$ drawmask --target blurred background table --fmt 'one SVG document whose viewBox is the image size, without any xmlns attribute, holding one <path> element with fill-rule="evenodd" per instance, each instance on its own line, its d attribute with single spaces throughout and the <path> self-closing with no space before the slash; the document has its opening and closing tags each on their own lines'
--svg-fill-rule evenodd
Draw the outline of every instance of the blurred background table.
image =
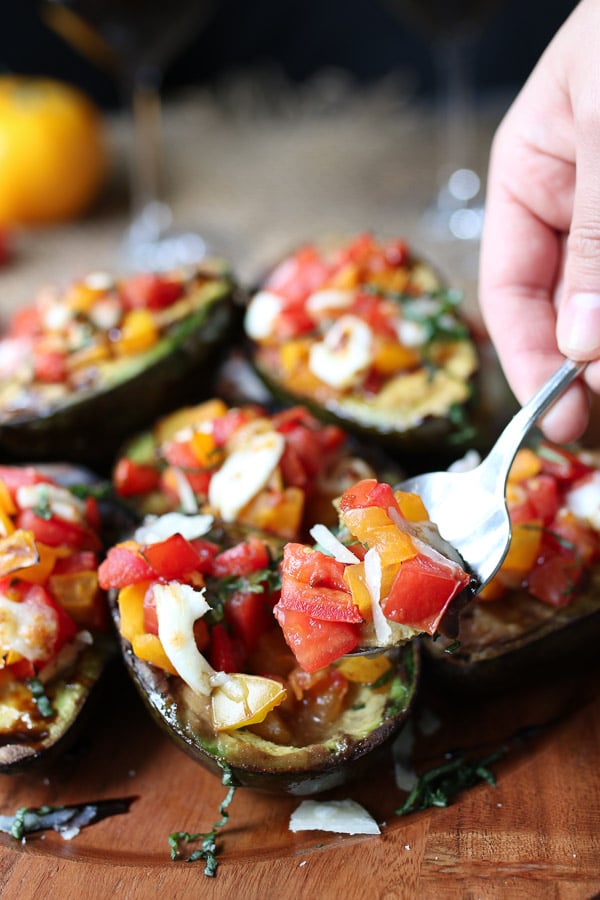
<svg viewBox="0 0 600 900">
<path fill-rule="evenodd" d="M 229 256 L 240 279 L 247 285 L 295 244 L 323 236 L 371 230 L 383 235 L 403 236 L 434 262 L 453 285 L 464 288 L 468 304 L 476 306 L 477 241 L 433 241 L 423 233 L 421 221 L 425 201 L 430 197 L 438 174 L 437 117 L 429 107 L 411 104 L 401 80 L 390 80 L 376 86 L 358 87 L 339 73 L 330 72 L 298 85 L 249 78 L 229 81 L 218 92 L 193 88 L 171 97 L 164 110 L 165 197 L 172 206 L 177 223 L 211 229 L 218 249 Z M 95 208 L 81 221 L 14 232 L 14 258 L 0 272 L 2 316 L 30 299 L 34 291 L 47 281 L 63 281 L 90 270 L 117 269 L 123 264 L 119 254 L 128 216 L 127 176 L 129 129 L 124 115 L 114 112 L 105 115 L 110 158 L 109 180 Z M 483 107 L 478 118 L 475 148 L 481 172 L 485 170 L 491 137 L 506 102 L 500 99 Z"/>
</svg>

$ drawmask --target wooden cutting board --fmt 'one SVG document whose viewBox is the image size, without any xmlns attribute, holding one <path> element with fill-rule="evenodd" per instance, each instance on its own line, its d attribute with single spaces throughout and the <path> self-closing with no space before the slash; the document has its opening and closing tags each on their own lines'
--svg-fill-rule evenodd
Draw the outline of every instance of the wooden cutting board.
<svg viewBox="0 0 600 900">
<path fill-rule="evenodd" d="M 447 751 L 465 748 L 479 758 L 502 746 L 507 754 L 492 767 L 498 781 L 495 787 L 483 782 L 461 793 L 452 805 L 398 817 L 395 812 L 406 795 L 396 787 L 392 759 L 364 780 L 327 795 L 321 799 L 350 797 L 362 803 L 381 824 L 381 836 L 343 836 L 321 832 L 291 833 L 288 827 L 290 815 L 301 799 L 238 789 L 230 806 L 230 820 L 219 837 L 219 867 L 215 878 L 204 877 L 202 863 L 171 862 L 166 838 L 171 831 L 210 831 L 227 789 L 166 739 L 146 712 L 121 669 L 110 678 L 101 705 L 70 755 L 33 774 L 5 777 L 0 782 L 0 813 L 12 813 L 22 805 L 58 804 L 118 797 L 135 797 L 128 812 L 87 827 L 70 842 L 51 832 L 21 844 L 1 834 L 0 889 L 2 898 L 47 896 L 70 898 L 232 897 L 407 898 L 435 897 L 528 898 L 589 898 L 600 892 L 600 688 L 597 670 L 570 677 L 562 670 L 551 684 L 480 700 L 441 694 L 440 685 L 426 685 L 413 718 L 418 735 L 414 753 L 415 765 L 424 770 L 439 762 Z"/>
</svg>

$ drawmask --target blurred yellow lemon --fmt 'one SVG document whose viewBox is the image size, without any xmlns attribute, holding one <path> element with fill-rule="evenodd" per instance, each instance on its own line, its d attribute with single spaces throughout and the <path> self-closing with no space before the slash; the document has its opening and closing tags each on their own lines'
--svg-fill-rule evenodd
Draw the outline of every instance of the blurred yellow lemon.
<svg viewBox="0 0 600 900">
<path fill-rule="evenodd" d="M 0 76 L 0 225 L 50 223 L 77 217 L 88 208 L 97 195 L 106 172 L 106 157 L 100 116 L 92 102 L 76 88 L 54 80 L 21 76 Z"/>
</svg>

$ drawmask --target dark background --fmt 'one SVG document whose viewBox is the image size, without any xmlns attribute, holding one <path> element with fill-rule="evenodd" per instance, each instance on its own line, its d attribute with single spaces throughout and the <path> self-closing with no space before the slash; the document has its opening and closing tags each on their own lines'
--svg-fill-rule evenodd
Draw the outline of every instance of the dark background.
<svg viewBox="0 0 600 900">
<path fill-rule="evenodd" d="M 245 0 L 220 0 L 207 27 L 192 40 L 165 72 L 165 92 L 189 84 L 216 84 L 226 73 L 274 68 L 294 82 L 301 82 L 326 66 L 349 71 L 359 84 L 371 83 L 396 72 L 409 79 L 416 96 L 425 97 L 431 94 L 434 77 L 435 47 L 425 33 L 392 11 L 390 0 Z M 571 0 L 499 0 L 479 28 L 470 52 L 477 88 L 481 92 L 497 90 L 516 90 L 522 84 L 549 40 L 576 4 Z M 3 0 L 5 8 L 0 27 L 0 70 L 49 75 L 80 84 L 102 106 L 110 109 L 119 103 L 113 78 L 86 60 L 41 22 L 37 0 Z M 442 6 L 448 24 L 458 6 L 450 0 Z M 401 0 L 394 0 L 396 11 L 401 8 Z"/>
</svg>

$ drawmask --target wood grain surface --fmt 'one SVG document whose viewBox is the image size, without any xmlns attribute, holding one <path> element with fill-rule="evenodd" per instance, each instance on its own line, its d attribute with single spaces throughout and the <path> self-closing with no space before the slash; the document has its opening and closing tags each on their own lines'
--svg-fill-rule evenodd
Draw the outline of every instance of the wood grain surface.
<svg viewBox="0 0 600 900">
<path fill-rule="evenodd" d="M 562 673 L 549 684 L 480 700 L 441 693 L 439 684 L 426 683 L 413 719 L 436 725 L 432 734 L 418 736 L 413 759 L 420 770 L 438 763 L 447 751 L 465 748 L 480 757 L 501 746 L 508 752 L 492 767 L 498 780 L 495 787 L 482 783 L 460 794 L 452 805 L 399 817 L 394 813 L 406 795 L 396 787 L 392 757 L 366 779 L 324 795 L 322 799 L 350 797 L 364 804 L 382 826 L 381 837 L 343 836 L 321 832 L 290 833 L 289 818 L 300 799 L 239 789 L 230 807 L 230 819 L 219 838 L 219 866 L 215 879 L 203 876 L 203 863 L 171 862 L 166 836 L 174 830 L 210 831 L 226 790 L 219 781 L 181 753 L 152 723 L 120 667 L 108 679 L 103 698 L 71 753 L 51 766 L 27 775 L 4 777 L 0 785 L 0 812 L 9 813 L 24 805 L 70 803 L 113 797 L 135 797 L 128 813 L 89 826 L 70 842 L 51 832 L 21 844 L 1 834 L 0 888 L 2 897 L 37 897 L 51 886 L 51 897 L 185 897 L 228 898 L 310 897 L 339 898 L 370 895 L 375 898 L 467 897 L 496 898 L 589 898 L 600 892 L 600 695 L 597 669 L 570 677 Z"/>
</svg>

